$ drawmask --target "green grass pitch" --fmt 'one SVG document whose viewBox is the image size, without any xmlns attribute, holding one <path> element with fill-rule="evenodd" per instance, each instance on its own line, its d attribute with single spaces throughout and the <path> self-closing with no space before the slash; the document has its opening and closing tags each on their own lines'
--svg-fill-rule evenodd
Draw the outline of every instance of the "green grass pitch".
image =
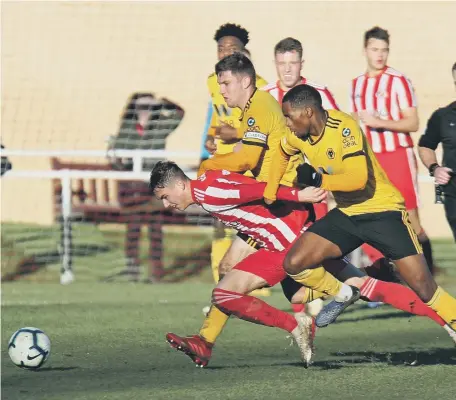
<svg viewBox="0 0 456 400">
<path fill-rule="evenodd" d="M 78 400 L 119 399 L 301 399 L 305 398 L 348 399 L 454 399 L 454 382 L 456 371 L 456 348 L 445 332 L 431 321 L 420 317 L 411 317 L 386 306 L 372 310 L 355 305 L 339 318 L 337 323 L 319 331 L 316 340 L 315 364 L 306 370 L 300 366 L 297 346 L 291 346 L 284 332 L 233 319 L 228 324 L 215 348 L 213 357 L 207 369 L 196 368 L 187 357 L 173 350 L 165 343 L 164 334 L 169 331 L 184 334 L 195 333 L 203 319 L 201 308 L 208 304 L 211 284 L 185 283 L 163 285 L 79 283 L 66 287 L 55 284 L 15 283 L 3 285 L 2 340 L 2 399 Z M 7 340 L 14 331 L 22 326 L 38 326 L 50 336 L 52 343 L 51 357 L 41 370 L 36 372 L 19 369 L 10 362 L 6 349 Z M 278 290 L 266 301 L 287 310 L 286 301 Z"/>
<path fill-rule="evenodd" d="M 234 319 L 230 320 L 215 347 L 212 359 L 207 369 L 196 368 L 186 356 L 173 350 L 166 344 L 164 336 L 169 330 L 182 335 L 196 333 L 203 319 L 202 308 L 208 304 L 212 287 L 209 271 L 182 283 L 157 285 L 125 282 L 101 283 L 97 280 L 113 268 L 107 263 L 98 263 L 105 257 L 114 257 L 109 251 L 97 258 L 81 257 L 75 266 L 77 282 L 63 287 L 58 282 L 58 264 L 52 264 L 23 281 L 2 284 L 2 399 L 15 400 L 186 399 L 324 399 L 417 400 L 436 399 L 443 400 L 455 398 L 456 348 L 444 330 L 431 321 L 421 317 L 414 317 L 385 306 L 373 310 L 365 308 L 361 302 L 347 310 L 334 324 L 317 332 L 315 364 L 307 370 L 300 365 L 298 348 L 291 345 L 284 332 Z M 25 326 L 37 326 L 49 335 L 52 344 L 51 357 L 40 371 L 21 370 L 12 364 L 7 353 L 7 341 L 15 330 Z M 435 241 L 434 246 L 439 265 L 446 272 L 438 279 L 451 293 L 456 294 L 456 253 L 454 244 L 447 241 Z M 284 310 L 290 307 L 277 287 L 266 301 Z"/>
</svg>

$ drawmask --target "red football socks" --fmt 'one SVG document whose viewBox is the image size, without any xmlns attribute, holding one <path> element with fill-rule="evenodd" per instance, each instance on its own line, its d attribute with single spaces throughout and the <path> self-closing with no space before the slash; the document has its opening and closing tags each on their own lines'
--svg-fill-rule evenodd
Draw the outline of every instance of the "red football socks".
<svg viewBox="0 0 456 400">
<path fill-rule="evenodd" d="M 445 321 L 419 298 L 415 292 L 408 288 L 400 284 L 380 281 L 373 278 L 368 278 L 361 288 L 361 295 L 367 298 L 371 301 L 383 302 L 389 304 L 395 308 L 417 315 L 429 317 L 441 326 L 445 326 Z"/>
<path fill-rule="evenodd" d="M 277 309 L 269 305 L 263 301 L 255 297 L 215 288 L 213 292 L 212 302 L 217 307 L 224 312 L 235 316 L 241 319 L 266 326 L 275 327 L 285 330 L 291 333 L 297 326 L 297 321 L 292 315 Z"/>
</svg>

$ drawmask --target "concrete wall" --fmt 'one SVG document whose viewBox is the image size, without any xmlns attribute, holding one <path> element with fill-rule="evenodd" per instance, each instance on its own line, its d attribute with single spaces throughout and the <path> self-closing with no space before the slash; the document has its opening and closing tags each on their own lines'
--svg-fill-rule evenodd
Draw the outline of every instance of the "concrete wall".
<svg viewBox="0 0 456 400">
<path fill-rule="evenodd" d="M 305 46 L 305 76 L 329 86 L 343 108 L 347 108 L 347 92 L 349 80 L 363 71 L 362 36 L 364 31 L 377 24 L 388 29 L 392 37 L 390 64 L 411 78 L 417 91 L 422 128 L 434 108 L 447 103 L 454 98 L 450 69 L 456 58 L 456 46 L 453 23 L 456 12 L 456 3 L 446 2 L 377 2 L 267 2 L 259 4 L 254 2 L 219 3 L 213 2 L 114 3 L 27 2 L 2 4 L 2 141 L 10 149 L 105 149 L 105 138 L 117 131 L 120 113 L 128 96 L 136 90 L 149 90 L 179 102 L 187 112 L 184 122 L 169 139 L 168 149 L 198 151 L 207 103 L 206 78 L 212 71 L 216 57 L 216 47 L 212 37 L 218 26 L 229 21 L 238 22 L 250 30 L 251 38 L 249 45 L 258 72 L 267 79 L 274 80 L 273 47 L 277 41 L 287 36 L 299 38 Z M 51 222 L 50 182 L 43 180 L 4 179 L 2 183 L 2 221 Z M 449 235 L 441 206 L 432 205 L 432 185 L 422 185 L 424 224 L 431 234 L 441 236 Z M 49 168 L 49 160 L 12 158 L 17 169 Z"/>
</svg>

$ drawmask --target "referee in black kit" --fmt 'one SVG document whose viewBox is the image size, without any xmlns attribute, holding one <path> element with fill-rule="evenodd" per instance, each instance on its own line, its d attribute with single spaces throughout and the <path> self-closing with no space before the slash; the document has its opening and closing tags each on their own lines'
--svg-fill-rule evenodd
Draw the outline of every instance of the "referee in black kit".
<svg viewBox="0 0 456 400">
<path fill-rule="evenodd" d="M 431 176 L 435 177 L 436 189 L 436 199 L 440 197 L 441 192 L 443 192 L 444 204 L 447 219 L 456 242 L 456 100 L 446 107 L 437 109 L 429 119 L 425 133 L 421 136 L 418 149 L 421 160 L 428 169 Z M 438 164 L 435 151 L 439 143 L 442 143 L 443 149 L 443 158 L 442 167 Z M 452 68 L 452 73 L 456 89 L 456 62 Z"/>
</svg>

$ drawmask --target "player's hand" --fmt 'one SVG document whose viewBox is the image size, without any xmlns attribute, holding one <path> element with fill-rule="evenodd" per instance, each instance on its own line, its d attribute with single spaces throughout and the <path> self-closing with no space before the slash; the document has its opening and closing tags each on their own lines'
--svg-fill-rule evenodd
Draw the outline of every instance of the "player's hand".
<svg viewBox="0 0 456 400">
<path fill-rule="evenodd" d="M 449 181 L 451 178 L 453 174 L 453 170 L 451 168 L 443 167 L 437 167 L 434 171 L 434 173 L 435 183 L 441 185 L 446 185 Z"/>
<path fill-rule="evenodd" d="M 205 144 L 205 148 L 210 154 L 214 154 L 215 153 L 217 149 L 217 145 L 215 143 L 215 138 L 212 136 L 207 136 Z"/>
<path fill-rule="evenodd" d="M 382 120 L 379 118 L 375 116 L 369 111 L 365 110 L 362 110 L 358 112 L 359 119 L 366 125 L 370 127 L 375 129 L 382 128 Z"/>
<path fill-rule="evenodd" d="M 298 185 L 305 186 L 309 186 L 320 187 L 322 182 L 322 174 L 316 171 L 314 167 L 307 163 L 303 163 L 297 167 L 296 172 L 297 170 L 297 179 Z"/>
<path fill-rule="evenodd" d="M 264 202 L 268 205 L 272 205 L 275 201 L 276 200 L 272 200 L 270 199 L 264 198 Z"/>
<path fill-rule="evenodd" d="M 215 127 L 215 136 L 223 141 L 227 143 L 233 143 L 239 141 L 237 130 L 237 129 L 228 124 L 224 122 L 220 122 L 219 126 Z"/>
<path fill-rule="evenodd" d="M 327 192 L 323 189 L 315 187 L 310 186 L 303 189 L 298 192 L 298 198 L 299 202 L 312 203 L 318 203 L 326 199 L 327 195 Z"/>
</svg>

